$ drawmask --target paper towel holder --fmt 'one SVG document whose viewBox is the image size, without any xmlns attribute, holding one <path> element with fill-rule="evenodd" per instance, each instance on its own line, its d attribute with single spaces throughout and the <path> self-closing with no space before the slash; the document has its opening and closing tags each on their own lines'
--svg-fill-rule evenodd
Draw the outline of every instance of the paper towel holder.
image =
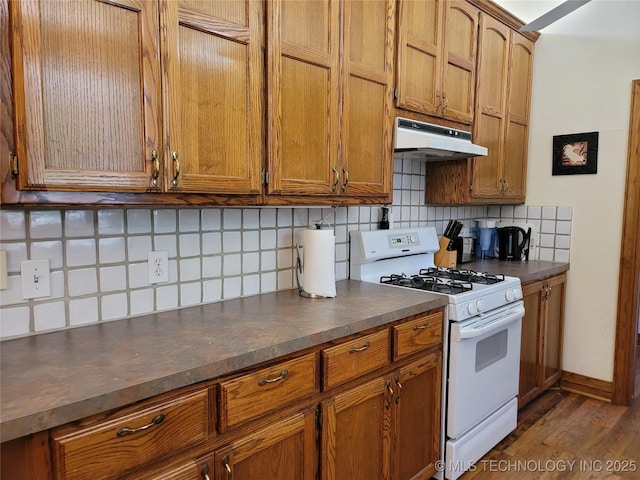
<svg viewBox="0 0 640 480">
<path fill-rule="evenodd" d="M 305 291 L 300 282 L 300 275 L 303 271 L 303 266 L 301 258 L 300 249 L 300 245 L 296 245 L 297 256 L 295 273 L 296 271 L 296 282 L 298 290 L 299 295 L 306 298 L 335 298 L 333 297 L 310 293 Z"/>
</svg>

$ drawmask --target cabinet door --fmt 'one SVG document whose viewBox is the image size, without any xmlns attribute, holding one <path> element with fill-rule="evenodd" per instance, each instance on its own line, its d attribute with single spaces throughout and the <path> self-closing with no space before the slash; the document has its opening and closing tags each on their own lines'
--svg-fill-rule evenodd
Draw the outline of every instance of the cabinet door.
<svg viewBox="0 0 640 480">
<path fill-rule="evenodd" d="M 544 327 L 542 363 L 542 388 L 546 389 L 558 381 L 562 373 L 562 346 L 565 293 L 566 279 L 566 275 L 560 275 L 547 280 L 548 292 L 545 303 L 546 312 L 546 319 Z"/>
<path fill-rule="evenodd" d="M 525 312 L 522 322 L 520 362 L 519 383 L 519 407 L 523 406 L 536 396 L 540 391 L 539 377 L 540 353 L 540 345 L 539 338 L 542 333 L 541 326 L 544 320 L 543 301 L 543 285 L 541 281 L 536 283 L 523 285 L 523 297 Z"/>
<path fill-rule="evenodd" d="M 394 464 L 394 480 L 430 479 L 436 472 L 436 463 L 439 458 L 441 425 L 442 359 L 441 352 L 430 354 L 400 369 L 394 381 L 394 396 L 397 409 L 395 425 Z"/>
<path fill-rule="evenodd" d="M 165 189 L 186 192 L 233 194 L 260 194 L 261 188 L 263 105 L 263 8 L 261 2 L 247 1 L 230 2 L 226 1 L 169 0 L 162 3 L 163 39 L 163 59 L 165 63 L 164 118 L 164 147 Z"/>
<path fill-rule="evenodd" d="M 479 10 L 464 1 L 456 0 L 450 1 L 446 13 L 446 20 L 442 82 L 442 114 L 446 118 L 471 125 L 474 116 L 475 102 L 475 79 Z"/>
<path fill-rule="evenodd" d="M 267 194 L 302 195 L 329 195 L 339 193 L 341 173 L 338 161 L 339 113 L 339 47 L 340 31 L 339 2 L 335 0 L 297 1 L 274 0 L 267 3 L 268 46 L 267 50 L 268 94 L 267 120 L 268 168 L 269 173 Z"/>
<path fill-rule="evenodd" d="M 322 422 L 321 479 L 326 480 L 350 479 L 355 480 L 390 479 L 390 426 L 393 401 L 392 397 L 393 389 L 391 379 L 377 378 L 364 384 L 322 402 Z"/>
<path fill-rule="evenodd" d="M 442 103 L 441 81 L 442 75 L 442 49 L 445 0 L 426 1 L 422 0 L 399 0 L 398 15 L 398 81 L 397 106 L 412 111 L 434 115 L 439 114 Z"/>
<path fill-rule="evenodd" d="M 152 154 L 160 151 L 160 75 L 158 3 L 132 0 L 61 2 L 18 0 L 9 3 L 13 26 L 15 106 L 15 123 L 20 170 L 17 184 L 19 189 L 81 191 L 144 191 L 151 187 Z"/>
<path fill-rule="evenodd" d="M 391 187 L 392 163 L 392 105 L 393 43 L 395 24 L 395 2 L 391 0 L 373 2 L 366 0 L 344 2 L 344 45 L 343 49 L 344 73 L 344 92 L 341 134 L 341 170 L 340 185 L 341 193 L 351 196 L 389 195 Z"/>
<path fill-rule="evenodd" d="M 533 43 L 518 33 L 512 32 L 512 38 L 510 54 L 509 82 L 507 100 L 507 122 L 506 126 L 504 158 L 502 177 L 504 181 L 503 189 L 505 198 L 517 198 L 524 201 L 526 185 L 526 172 L 528 145 L 530 98 L 533 63 Z"/>
<path fill-rule="evenodd" d="M 477 100 L 476 117 L 474 123 L 474 141 L 488 148 L 488 156 L 472 159 L 472 187 L 471 196 L 476 198 L 491 197 L 499 198 L 502 190 L 501 164 L 503 156 L 506 115 L 505 109 L 506 103 L 509 57 L 510 29 L 504 25 L 485 14 L 480 14 L 480 29 L 477 87 Z"/>
<path fill-rule="evenodd" d="M 270 426 L 252 433 L 215 453 L 215 479 L 226 480 L 232 478 L 236 480 L 311 480 L 316 478 L 317 457 L 316 448 L 315 408 L 310 408 L 304 412 L 296 414 L 284 420 L 276 422 Z"/>
</svg>

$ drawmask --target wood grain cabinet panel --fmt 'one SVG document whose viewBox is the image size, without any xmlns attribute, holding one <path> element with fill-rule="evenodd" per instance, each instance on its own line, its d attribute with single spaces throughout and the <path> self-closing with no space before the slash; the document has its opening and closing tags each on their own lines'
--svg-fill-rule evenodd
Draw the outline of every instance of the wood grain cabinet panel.
<svg viewBox="0 0 640 480">
<path fill-rule="evenodd" d="M 523 294 L 525 306 L 525 315 L 523 319 L 522 328 L 519 391 L 519 407 L 522 407 L 560 380 L 562 373 L 562 345 L 566 280 L 566 274 L 561 274 L 547 279 L 523 285 Z"/>
<path fill-rule="evenodd" d="M 13 28 L 13 55 L 16 146 L 19 165 L 17 189 L 75 192 L 174 192 L 258 196 L 262 193 L 261 177 L 264 113 L 263 6 L 261 2 L 204 2 L 168 0 L 144 1 L 132 0 L 67 2 L 55 3 L 39 0 L 17 0 L 9 5 Z"/>
<path fill-rule="evenodd" d="M 394 361 L 409 355 L 442 343 L 443 314 L 440 312 L 434 314 L 418 318 L 392 327 L 392 342 L 393 357 Z"/>
<path fill-rule="evenodd" d="M 71 425 L 55 429 L 52 433 L 56 478 L 60 480 L 87 480 L 97 478 L 114 478 L 128 471 L 153 462 L 164 456 L 171 455 L 205 440 L 209 434 L 210 415 L 208 390 L 202 390 L 167 402 L 108 420 L 86 427 Z"/>
<path fill-rule="evenodd" d="M 391 191 L 392 119 L 393 38 L 395 21 L 395 3 L 390 0 L 377 2 L 332 0 L 304 1 L 295 2 L 276 0 L 267 3 L 267 75 L 269 80 L 267 114 L 267 170 L 266 203 L 277 204 L 297 202 L 357 202 L 378 203 L 389 200 Z"/>
<path fill-rule="evenodd" d="M 467 2 L 456 0 L 439 0 L 429 1 L 401 0 L 399 4 L 398 65 L 397 106 L 402 109 L 444 118 L 466 124 L 472 123 L 474 115 L 475 75 L 477 51 L 478 21 L 479 10 Z"/>
<path fill-rule="evenodd" d="M 219 427 L 221 431 L 225 431 L 229 428 L 247 420 L 263 415 L 284 405 L 301 399 L 318 391 L 319 385 L 317 374 L 317 354 L 311 353 L 298 358 L 283 362 L 228 380 L 221 381 L 219 387 L 219 410 L 220 418 Z"/>
</svg>

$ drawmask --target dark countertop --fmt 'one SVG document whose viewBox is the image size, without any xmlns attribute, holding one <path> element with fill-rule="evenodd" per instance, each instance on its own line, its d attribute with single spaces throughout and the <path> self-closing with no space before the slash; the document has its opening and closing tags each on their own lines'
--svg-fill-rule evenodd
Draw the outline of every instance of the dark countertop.
<svg viewBox="0 0 640 480">
<path fill-rule="evenodd" d="M 337 281 L 337 297 L 333 299 L 310 299 L 299 297 L 297 290 L 288 290 L 99 324 L 4 341 L 0 345 L 0 440 L 5 441 L 33 433 L 195 383 L 221 376 L 247 367 L 445 305 L 447 297 L 415 290 L 394 288 L 350 280 Z"/>
<path fill-rule="evenodd" d="M 337 281 L 337 297 L 333 299 L 309 299 L 300 297 L 295 289 L 243 298 L 5 341 L 0 343 L 0 440 L 5 441 L 43 430 L 182 387 L 225 375 L 231 372 L 445 305 L 446 297 L 415 290 L 393 288 L 350 280 Z M 525 283 L 568 271 L 569 264 L 537 261 L 525 262 L 508 262 L 496 260 L 482 260 L 459 265 L 463 268 L 517 276 Z"/>
<path fill-rule="evenodd" d="M 539 280 L 543 278 L 569 271 L 569 264 L 567 263 L 544 261 L 503 261 L 496 259 L 489 259 L 487 260 L 478 260 L 468 263 L 459 264 L 457 268 L 471 269 L 480 272 L 484 272 L 519 277 L 523 284 Z"/>
</svg>

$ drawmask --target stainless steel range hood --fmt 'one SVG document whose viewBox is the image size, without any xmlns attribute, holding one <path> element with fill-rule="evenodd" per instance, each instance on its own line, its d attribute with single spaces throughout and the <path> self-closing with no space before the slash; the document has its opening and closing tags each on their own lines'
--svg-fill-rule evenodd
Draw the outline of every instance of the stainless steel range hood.
<svg viewBox="0 0 640 480">
<path fill-rule="evenodd" d="M 472 143 L 470 132 L 412 120 L 396 116 L 395 125 L 395 145 L 394 150 L 396 154 L 402 153 L 404 158 L 410 158 L 423 161 L 439 161 L 461 159 L 479 156 L 486 156 L 488 152 L 487 148 Z"/>
</svg>

